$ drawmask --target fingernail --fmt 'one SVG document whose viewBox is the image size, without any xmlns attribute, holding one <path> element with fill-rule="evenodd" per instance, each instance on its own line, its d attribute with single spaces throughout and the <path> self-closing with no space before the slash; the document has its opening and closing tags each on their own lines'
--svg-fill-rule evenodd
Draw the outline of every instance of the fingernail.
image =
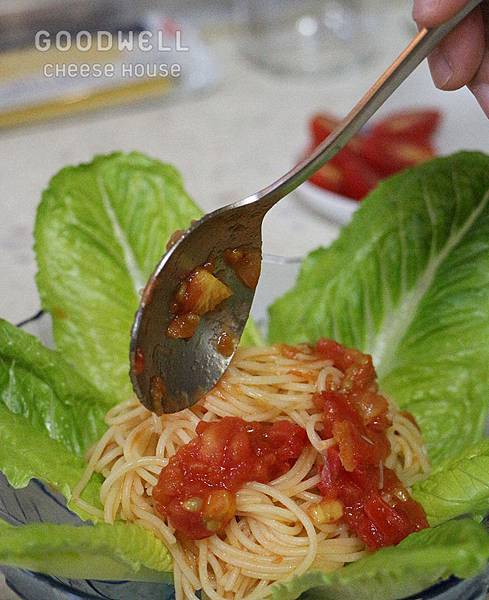
<svg viewBox="0 0 489 600">
<path fill-rule="evenodd" d="M 440 48 L 436 48 L 430 55 L 430 67 L 433 80 L 437 88 L 443 89 L 449 82 L 453 75 L 453 71 L 447 58 Z"/>
<path fill-rule="evenodd" d="M 473 94 L 477 100 L 485 114 L 489 117 L 489 84 L 478 84 L 480 85 L 471 86 L 471 90 Z"/>
</svg>

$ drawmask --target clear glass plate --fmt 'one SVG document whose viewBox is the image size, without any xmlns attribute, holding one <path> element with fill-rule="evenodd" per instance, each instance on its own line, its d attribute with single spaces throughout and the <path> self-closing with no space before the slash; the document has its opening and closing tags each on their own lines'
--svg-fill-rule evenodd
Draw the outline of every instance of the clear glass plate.
<svg viewBox="0 0 489 600">
<path fill-rule="evenodd" d="M 26 600 L 170 600 L 174 598 L 173 587 L 164 584 L 118 581 L 93 581 L 61 579 L 24 570 L 7 567 L 1 567 L 6 579 L 7 585 L 22 598 Z M 11 488 L 4 477 L 0 473 L 0 517 L 15 525 L 37 522 L 65 523 L 79 525 L 84 525 L 81 520 L 67 509 L 62 498 L 37 481 L 32 481 L 25 489 L 15 490 Z M 267 307 L 276 298 L 280 296 L 293 285 L 300 265 L 300 259 L 269 256 L 264 259 L 263 272 L 252 309 L 253 318 L 264 328 L 266 327 Z M 408 600 L 485 600 L 489 584 L 489 569 L 472 579 L 462 581 L 454 578 L 442 582 L 414 596 L 410 596 Z M 50 320 L 47 315 L 38 314 L 33 319 L 23 323 L 22 327 L 39 337 L 45 343 L 51 346 Z"/>
</svg>

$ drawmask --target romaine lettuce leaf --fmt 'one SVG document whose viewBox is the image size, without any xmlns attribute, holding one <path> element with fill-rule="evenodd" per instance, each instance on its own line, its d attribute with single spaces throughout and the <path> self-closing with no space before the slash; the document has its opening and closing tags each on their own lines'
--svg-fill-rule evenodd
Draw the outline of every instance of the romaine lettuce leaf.
<svg viewBox="0 0 489 600">
<path fill-rule="evenodd" d="M 0 403 L 15 415 L 20 415 L 31 425 L 33 431 L 42 430 L 52 439 L 58 441 L 75 454 L 82 455 L 86 449 L 99 439 L 106 428 L 103 417 L 109 407 L 103 396 L 68 364 L 60 353 L 46 348 L 33 336 L 0 319 Z"/>
<path fill-rule="evenodd" d="M 415 484 L 412 491 L 414 496 L 424 507 L 431 525 L 435 525 L 442 522 L 464 514 L 472 514 L 484 516 L 489 513 L 489 439 L 485 439 L 477 445 L 463 452 L 462 455 L 442 465 L 424 481 Z"/>
<path fill-rule="evenodd" d="M 427 529 L 411 535 L 395 547 L 384 548 L 359 561 L 327 575 L 319 571 L 311 571 L 288 582 L 275 584 L 272 598 L 278 600 L 293 600 L 306 591 L 304 598 L 323 600 L 357 600 L 361 598 L 380 600 L 396 600 L 418 592 L 436 583 L 453 575 L 462 578 L 469 578 L 480 572 L 486 567 L 489 556 L 489 535 L 482 525 L 468 519 L 457 521 L 451 521 L 435 528 Z"/>
<path fill-rule="evenodd" d="M 80 479 L 87 466 L 81 454 L 102 435 L 106 427 L 103 420 L 107 407 L 103 397 L 68 364 L 59 353 L 45 348 L 35 337 L 0 319 L 0 469 L 14 488 L 25 487 L 32 478 L 40 479 L 58 490 L 69 502 L 74 487 Z M 100 478 L 93 477 L 82 497 L 94 505 L 99 505 Z M 85 517 L 83 511 L 75 510 L 80 516 Z"/>
<path fill-rule="evenodd" d="M 89 526 L 56 525 L 43 523 L 17 526 L 12 526 L 0 520 L 0 564 L 22 568 L 69 579 L 134 580 L 165 582 L 170 579 L 171 557 L 164 545 L 152 534 L 143 530 L 138 526 L 124 523 L 100 524 Z"/>
<path fill-rule="evenodd" d="M 126 154 L 117 153 L 97 157 L 90 163 L 63 169 L 51 181 L 44 193 L 38 209 L 35 230 L 35 248 L 38 264 L 37 283 L 44 308 L 52 314 L 54 336 L 57 347 L 71 363 L 114 403 L 127 399 L 132 393 L 128 375 L 129 334 L 141 290 L 165 250 L 166 242 L 175 230 L 185 228 L 200 215 L 200 211 L 185 192 L 181 178 L 174 168 L 136 153 Z"/>
<path fill-rule="evenodd" d="M 72 502 L 72 493 L 85 471 L 86 463 L 81 454 L 102 435 L 106 427 L 103 420 L 107 407 L 104 398 L 67 363 L 59 353 L 45 348 L 36 338 L 0 319 L 0 469 L 14 488 L 23 488 L 35 477 L 58 491 L 66 498 L 69 508 L 83 519 L 94 519 Z M 121 524 L 116 530 L 107 529 L 111 548 L 117 548 L 118 542 L 122 544 L 121 551 L 132 546 L 134 562 L 142 552 L 156 544 L 160 555 L 168 553 L 161 542 L 154 541 L 154 535 L 139 526 L 130 526 L 126 538 L 122 532 L 125 526 Z M 99 498 L 102 479 L 98 474 L 91 478 L 82 495 L 83 500 L 97 507 L 101 507 Z M 4 556 L 9 548 L 7 540 L 28 540 L 28 530 L 17 529 L 7 535 L 0 529 L 0 545 L 4 544 Z M 53 558 L 62 547 L 55 537 L 44 540 L 46 550 Z M 102 540 L 105 529 L 101 528 L 92 533 L 80 531 L 80 540 L 87 539 Z M 59 531 L 67 536 L 70 530 L 46 528 L 46 535 Z M 69 560 L 60 551 L 58 564 L 68 566 Z M 33 538 L 33 543 L 39 546 L 39 561 L 43 552 L 39 544 L 42 539 L 39 532 L 39 538 Z M 38 530 L 33 526 L 32 532 L 44 531 L 40 525 Z M 138 535 L 139 542 L 130 541 Z M 22 551 L 19 544 L 19 558 Z M 110 567 L 110 560 L 104 565 Z"/>
<path fill-rule="evenodd" d="M 481 438 L 487 412 L 489 391 L 489 206 L 489 157 L 474 151 L 435 160 L 393 177 L 383 183 L 365 200 L 351 223 L 329 249 L 318 249 L 306 260 L 296 286 L 270 308 L 270 337 L 271 342 L 314 341 L 322 335 L 373 354 L 381 386 L 399 405 L 412 411 L 420 423 L 433 463 L 455 456 Z"/>
<path fill-rule="evenodd" d="M 58 491 L 67 499 L 69 507 L 82 518 L 91 518 L 75 506 L 70 504 L 73 489 L 82 477 L 86 467 L 85 461 L 72 453 L 61 443 L 50 438 L 45 430 L 33 427 L 23 416 L 12 413 L 0 403 L 0 469 L 14 488 L 21 488 L 26 486 L 32 478 L 36 478 L 48 484 Z M 99 494 L 102 481 L 100 477 L 94 475 L 81 496 L 85 501 L 100 508 Z"/>
</svg>

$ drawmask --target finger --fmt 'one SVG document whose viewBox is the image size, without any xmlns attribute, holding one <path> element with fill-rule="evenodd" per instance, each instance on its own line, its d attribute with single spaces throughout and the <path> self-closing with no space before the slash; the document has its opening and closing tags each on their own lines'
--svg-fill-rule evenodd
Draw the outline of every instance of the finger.
<svg viewBox="0 0 489 600">
<path fill-rule="evenodd" d="M 455 90 L 470 82 L 475 76 L 481 64 L 483 58 L 485 43 L 484 24 L 480 10 L 476 9 L 470 14 L 451 32 L 445 38 L 433 52 L 428 59 L 433 80 L 437 88 L 445 90 Z"/>
<path fill-rule="evenodd" d="M 414 0 L 413 13 L 413 17 L 419 27 L 434 27 L 446 21 L 455 15 L 467 2 L 467 0 Z"/>
<path fill-rule="evenodd" d="M 485 27 L 486 49 L 483 59 L 475 76 L 468 86 L 471 91 L 474 95 L 483 110 L 485 114 L 489 117 L 489 5 L 485 2 L 482 7 L 483 18 Z"/>
<path fill-rule="evenodd" d="M 470 83 L 468 87 L 474 95 L 487 117 L 489 117 L 489 4 L 484 2 L 481 6 L 485 28 L 486 46 L 486 51 L 480 66 L 474 78 Z"/>
<path fill-rule="evenodd" d="M 489 117 L 489 51 L 486 51 L 484 58 L 474 80 L 468 86 L 487 117 Z"/>
</svg>

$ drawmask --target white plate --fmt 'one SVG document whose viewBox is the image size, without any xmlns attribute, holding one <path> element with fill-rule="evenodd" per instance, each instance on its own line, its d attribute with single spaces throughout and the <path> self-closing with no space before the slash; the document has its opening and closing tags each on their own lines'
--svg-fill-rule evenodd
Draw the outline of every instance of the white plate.
<svg viewBox="0 0 489 600">
<path fill-rule="evenodd" d="M 330 220 L 341 225 L 347 224 L 350 220 L 354 211 L 359 207 L 359 202 L 323 189 L 307 181 L 298 188 L 295 192 L 312 207 L 316 211 Z"/>
</svg>

